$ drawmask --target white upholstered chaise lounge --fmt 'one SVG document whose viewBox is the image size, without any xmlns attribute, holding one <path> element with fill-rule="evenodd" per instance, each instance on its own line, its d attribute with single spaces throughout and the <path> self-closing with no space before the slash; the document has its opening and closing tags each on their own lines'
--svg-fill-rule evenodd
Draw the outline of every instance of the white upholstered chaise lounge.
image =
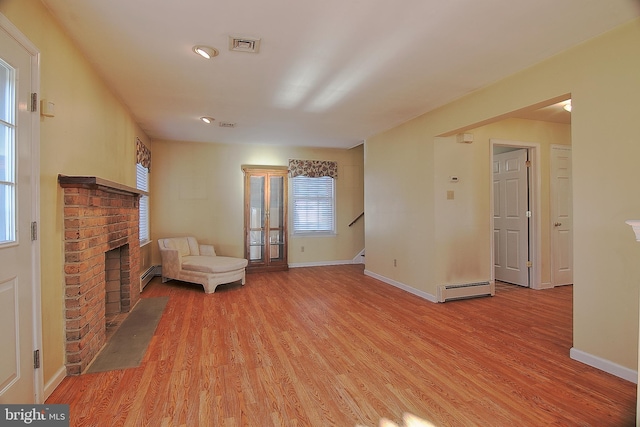
<svg viewBox="0 0 640 427">
<path fill-rule="evenodd" d="M 201 284 L 204 288 L 205 293 L 213 293 L 218 285 L 240 281 L 243 286 L 245 282 L 245 268 L 248 263 L 246 259 L 233 257 L 217 256 L 212 245 L 199 244 L 194 237 L 159 238 L 158 243 L 162 260 L 162 283 L 173 279 L 193 283 Z"/>
</svg>

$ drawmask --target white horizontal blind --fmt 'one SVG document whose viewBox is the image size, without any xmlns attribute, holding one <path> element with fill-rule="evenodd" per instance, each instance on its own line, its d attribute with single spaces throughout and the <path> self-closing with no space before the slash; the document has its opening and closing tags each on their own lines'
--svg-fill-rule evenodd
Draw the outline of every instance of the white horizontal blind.
<svg viewBox="0 0 640 427">
<path fill-rule="evenodd" d="M 141 242 L 145 242 L 150 239 L 149 224 L 149 197 L 146 195 L 141 195 L 139 202 L 139 237 Z M 148 192 L 148 175 L 149 177 L 148 169 L 138 163 L 136 167 L 137 189 Z"/>
<path fill-rule="evenodd" d="M 304 176 L 298 176 L 291 179 L 292 185 L 292 202 L 293 234 L 316 233 L 335 233 L 335 202 L 334 179 L 330 177 L 324 177 L 312 178 Z"/>
</svg>

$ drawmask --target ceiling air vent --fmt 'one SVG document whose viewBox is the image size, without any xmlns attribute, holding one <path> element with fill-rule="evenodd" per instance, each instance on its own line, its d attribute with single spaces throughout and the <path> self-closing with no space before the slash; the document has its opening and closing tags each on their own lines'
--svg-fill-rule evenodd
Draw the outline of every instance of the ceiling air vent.
<svg viewBox="0 0 640 427">
<path fill-rule="evenodd" d="M 236 127 L 236 123 L 228 122 L 226 122 L 220 121 L 219 124 L 220 127 L 230 128 L 234 128 Z"/>
<path fill-rule="evenodd" d="M 249 37 L 229 36 L 229 50 L 233 51 L 253 53 L 259 53 L 260 43 L 261 39 L 258 39 Z"/>
</svg>

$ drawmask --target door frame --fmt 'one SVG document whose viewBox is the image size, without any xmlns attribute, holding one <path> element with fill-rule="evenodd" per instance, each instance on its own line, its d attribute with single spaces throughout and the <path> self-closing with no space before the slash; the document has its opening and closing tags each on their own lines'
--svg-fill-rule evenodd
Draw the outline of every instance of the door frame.
<svg viewBox="0 0 640 427">
<path fill-rule="evenodd" d="M 543 285 L 541 281 L 541 262 L 542 258 L 541 245 L 541 196 L 540 192 L 541 186 L 540 143 L 490 138 L 489 143 L 490 150 L 489 161 L 490 184 L 493 182 L 493 162 L 494 146 L 506 146 L 516 148 L 525 148 L 528 152 L 528 158 L 533 166 L 529 168 L 529 205 L 532 215 L 529 230 L 529 246 L 530 260 L 532 264 L 530 274 L 529 287 L 533 289 L 542 289 L 548 287 Z M 494 267 L 495 263 L 494 250 L 495 245 L 494 238 L 494 229 L 493 206 L 494 196 L 493 185 L 490 185 L 490 205 L 489 214 L 490 230 L 490 277 L 492 282 L 495 282 L 495 274 Z"/>
<path fill-rule="evenodd" d="M 42 339 L 41 278 L 40 245 L 40 229 L 38 233 L 36 240 L 31 241 L 31 248 L 32 262 L 31 269 L 33 298 L 32 302 L 33 322 L 33 350 L 40 350 L 40 367 L 34 370 L 34 399 L 36 404 L 44 403 L 44 379 Z M 39 107 L 37 106 L 30 116 L 31 136 L 31 154 L 32 210 L 30 214 L 30 222 L 35 222 L 39 229 L 40 223 L 40 120 Z M 10 21 L 4 15 L 0 13 L 0 27 L 10 35 L 31 57 L 31 79 L 30 84 L 32 93 L 40 94 L 40 52 L 32 42 Z"/>
</svg>

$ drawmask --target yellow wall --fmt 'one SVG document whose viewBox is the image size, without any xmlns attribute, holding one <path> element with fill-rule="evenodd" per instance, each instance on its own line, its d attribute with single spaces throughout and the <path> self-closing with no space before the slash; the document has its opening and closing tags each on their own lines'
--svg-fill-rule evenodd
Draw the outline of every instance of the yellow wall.
<svg viewBox="0 0 640 427">
<path fill-rule="evenodd" d="M 547 288 L 550 283 L 550 239 L 549 171 L 550 149 L 551 144 L 571 145 L 571 125 L 511 118 L 464 131 L 473 135 L 474 140 L 471 144 L 457 143 L 455 137 L 436 138 L 434 144 L 434 155 L 438 160 L 434 166 L 434 182 L 435 192 L 434 209 L 436 214 L 435 239 L 435 284 L 465 283 L 489 280 L 491 276 L 490 241 L 491 236 L 490 221 L 491 162 L 490 139 L 496 139 L 539 144 L 541 215 L 541 249 L 542 255 L 541 284 Z M 451 183 L 449 179 L 453 174 L 459 178 L 458 183 Z M 454 200 L 447 199 L 447 191 L 454 191 Z"/>
<path fill-rule="evenodd" d="M 435 221 L 433 204 L 434 196 L 433 174 L 434 166 L 433 145 L 423 133 L 419 126 L 401 126 L 369 140 L 365 144 L 365 213 L 366 267 L 368 271 L 421 290 L 427 290 L 426 284 L 433 282 L 435 269 L 434 234 Z"/>
<path fill-rule="evenodd" d="M 434 137 L 431 144 L 425 143 L 420 126 L 403 126 L 367 141 L 366 200 L 386 200 L 373 208 L 367 203 L 367 271 L 402 283 L 436 297 L 436 285 L 490 280 L 491 274 L 490 245 L 490 196 L 491 186 L 490 139 L 497 139 L 539 144 L 541 171 L 541 241 L 542 261 L 541 282 L 545 287 L 550 283 L 549 224 L 549 166 L 550 148 L 552 144 L 571 145 L 571 125 L 511 118 L 464 131 L 475 136 L 472 144 L 457 143 L 455 137 Z M 459 176 L 459 181 L 453 185 L 448 179 L 453 175 Z M 446 193 L 454 190 L 454 200 L 448 200 Z M 404 130 L 404 140 L 396 135 L 397 130 Z M 378 153 L 379 157 L 371 156 L 371 152 Z M 376 145 L 380 143 L 380 151 L 376 151 Z M 427 262 L 430 268 L 422 268 Z"/>
<path fill-rule="evenodd" d="M 244 257 L 243 214 L 244 196 L 242 164 L 287 166 L 289 158 L 298 159 L 329 160 L 338 162 L 338 177 L 336 181 L 337 235 L 329 237 L 290 237 L 289 242 L 289 264 L 310 264 L 352 260 L 364 247 L 364 227 L 361 220 L 352 227 L 347 226 L 363 209 L 363 146 L 349 150 L 257 145 L 243 145 L 166 141 L 154 141 L 153 162 L 151 177 L 151 205 L 152 239 L 183 235 L 194 235 L 203 243 L 213 244 L 220 255 Z M 153 246 L 155 264 L 160 264 L 160 259 L 156 245 Z M 305 251 L 301 253 L 301 246 L 305 246 Z"/>
<path fill-rule="evenodd" d="M 506 118 L 510 112 L 570 93 L 573 100 L 571 134 L 573 153 L 574 219 L 574 348 L 632 370 L 637 370 L 638 332 L 638 287 L 640 274 L 639 251 L 624 220 L 640 216 L 640 198 L 632 186 L 640 180 L 640 169 L 637 165 L 640 158 L 640 109 L 637 102 L 640 97 L 640 54 L 640 21 L 636 20 L 535 66 L 367 140 L 365 151 L 365 190 L 367 270 L 433 295 L 442 281 L 459 281 L 475 275 L 486 275 L 486 259 L 473 263 L 470 256 L 488 251 L 488 174 L 481 170 L 488 167 L 486 144 L 474 142 L 468 149 L 478 151 L 477 156 L 468 152 L 462 157 L 461 169 L 467 168 L 481 180 L 456 202 L 459 209 L 450 209 L 442 200 L 445 185 L 433 173 L 447 173 L 452 153 L 466 147 L 451 147 L 436 137 L 474 128 L 498 118 Z M 457 257 L 464 253 L 475 271 L 470 273 Z M 450 219 L 462 219 L 464 235 Z M 400 255 L 395 269 L 390 260 Z"/>
<path fill-rule="evenodd" d="M 0 11 L 39 49 L 41 56 L 41 85 L 40 96 L 55 103 L 55 118 L 41 118 L 40 129 L 41 138 L 40 147 L 41 166 L 40 187 L 40 227 L 43 345 L 42 349 L 45 385 L 58 376 L 64 366 L 64 305 L 62 193 L 57 182 L 58 174 L 96 176 L 130 186 L 135 188 L 135 138 L 139 137 L 145 144 L 150 142 L 134 122 L 129 112 L 104 83 L 39 1 L 3 0 L 0 4 Z"/>
</svg>

